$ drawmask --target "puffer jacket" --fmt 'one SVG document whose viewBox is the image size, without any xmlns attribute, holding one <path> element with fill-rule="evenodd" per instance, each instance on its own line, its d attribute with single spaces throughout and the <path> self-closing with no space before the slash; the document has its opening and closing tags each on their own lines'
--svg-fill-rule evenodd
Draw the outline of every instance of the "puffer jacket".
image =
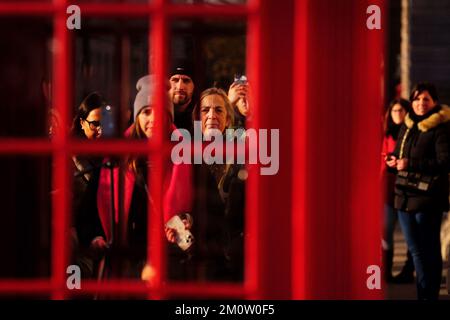
<svg viewBox="0 0 450 320">
<path fill-rule="evenodd" d="M 393 154 L 398 158 L 408 158 L 408 164 L 407 171 L 429 175 L 437 177 L 436 181 L 432 184 L 432 188 L 426 192 L 415 190 L 405 190 L 396 186 L 395 191 L 395 200 L 394 205 L 396 209 L 409 212 L 417 212 L 421 211 L 428 212 L 439 212 L 448 211 L 449 207 L 449 181 L 448 176 L 450 161 L 449 148 L 450 150 L 450 108 L 444 105 L 440 106 L 438 105 L 427 114 L 423 116 L 418 116 L 413 113 L 407 115 L 403 126 L 400 131 L 395 150 Z"/>
</svg>

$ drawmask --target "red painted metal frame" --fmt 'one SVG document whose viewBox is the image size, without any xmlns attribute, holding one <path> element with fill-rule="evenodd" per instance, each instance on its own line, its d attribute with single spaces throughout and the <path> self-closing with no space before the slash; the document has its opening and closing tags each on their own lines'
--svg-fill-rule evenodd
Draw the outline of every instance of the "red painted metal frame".
<svg viewBox="0 0 450 320">
<path fill-rule="evenodd" d="M 68 164 L 69 156 L 66 146 L 68 145 L 68 134 L 67 130 L 59 130 L 56 134 L 54 142 L 55 146 L 53 152 L 54 170 L 52 175 L 53 189 L 60 191 L 52 197 L 52 252 L 51 284 L 56 288 L 51 292 L 53 299 L 64 299 L 64 288 L 66 284 L 66 268 L 68 264 L 68 245 L 69 241 L 68 232 L 68 214 L 71 208 L 70 197 L 69 168 Z M 54 92 L 56 111 L 60 116 L 60 128 L 69 128 L 69 98 L 71 95 L 70 89 L 72 85 L 69 75 L 71 62 L 69 42 L 70 41 L 66 23 L 67 16 L 64 10 L 58 10 L 54 16 L 54 45 L 55 51 L 53 57 L 54 86 L 55 90 Z M 67 5 L 65 0 L 55 0 L 55 5 L 59 8 L 63 8 Z"/>
<path fill-rule="evenodd" d="M 77 4 L 80 8 L 83 16 L 108 17 L 147 17 L 154 14 L 162 14 L 167 17 L 200 18 L 207 16 L 214 17 L 247 18 L 248 15 L 257 13 L 257 6 L 251 4 L 245 5 L 214 6 L 197 4 L 193 5 L 173 4 L 168 3 L 161 7 L 159 1 L 155 0 L 148 4 L 97 4 L 83 3 Z M 0 15 L 50 15 L 62 9 L 58 9 L 58 4 L 46 3 L 23 2 L 21 3 L 0 3 Z M 63 7 L 64 12 L 66 7 Z"/>
<path fill-rule="evenodd" d="M 293 201 L 292 210 L 292 297 L 294 299 L 306 299 L 305 287 L 306 265 L 305 254 L 294 254 L 306 252 L 306 194 L 307 187 L 306 176 L 306 157 L 307 143 L 306 139 L 308 130 L 307 111 L 308 92 L 307 87 L 307 78 L 308 60 L 306 47 L 308 40 L 308 4 L 309 0 L 296 1 L 295 14 L 296 17 L 294 29 L 294 43 L 296 43 L 294 55 L 294 72 L 297 76 L 294 81 L 294 87 L 298 90 L 293 90 L 293 94 L 303 98 L 293 99 L 294 103 L 293 107 L 292 126 L 297 128 L 297 134 L 293 137 L 292 160 L 296 164 L 292 169 L 292 176 L 296 178 L 292 182 L 292 198 L 298 201 Z M 304 119 L 300 125 L 298 125 L 299 119 Z"/>
<path fill-rule="evenodd" d="M 382 208 L 381 187 L 379 183 L 379 173 L 381 142 L 380 132 L 382 132 L 380 118 L 383 113 L 384 91 L 385 34 L 387 27 L 387 14 L 381 15 L 381 30 L 369 30 L 366 26 L 367 14 L 355 14 L 353 29 L 358 40 L 357 47 L 360 65 L 355 66 L 354 75 L 355 82 L 353 90 L 360 93 L 355 96 L 354 104 L 358 106 L 365 105 L 364 108 L 353 108 L 352 113 L 354 120 L 352 126 L 353 134 L 352 138 L 354 167 L 352 171 L 351 227 L 352 240 L 351 245 L 351 288 L 352 298 L 365 299 L 384 299 L 384 286 L 379 290 L 367 290 L 367 267 L 371 265 L 381 266 L 381 246 L 380 241 L 382 228 L 381 217 Z M 355 12 L 365 13 L 366 9 L 371 5 L 376 5 L 380 8 L 382 13 L 386 13 L 387 0 L 365 0 L 357 3 L 354 8 Z M 373 121 L 363 121 L 366 119 L 373 119 Z M 356 165 L 365 162 L 364 166 Z M 364 68 L 368 72 L 361 72 Z"/>
<path fill-rule="evenodd" d="M 296 129 L 293 141 L 293 164 L 292 251 L 292 298 L 297 299 L 379 299 L 383 297 L 383 290 L 372 290 L 367 287 L 367 267 L 371 265 L 381 265 L 381 205 L 379 179 L 379 151 L 381 147 L 381 118 L 383 103 L 382 82 L 384 75 L 383 65 L 384 53 L 384 34 L 387 27 L 386 0 L 354 0 L 344 1 L 320 0 L 296 1 L 295 45 L 296 49 L 294 61 L 295 85 L 292 125 Z M 382 30 L 369 30 L 366 26 L 366 10 L 369 5 L 379 5 L 382 13 Z"/>
<path fill-rule="evenodd" d="M 152 265 L 155 271 L 155 278 L 152 284 L 156 291 L 156 295 L 149 294 L 149 298 L 163 298 L 162 291 L 161 291 L 164 279 L 163 271 L 165 270 L 164 247 L 162 227 L 164 222 L 161 214 L 162 182 L 162 168 L 163 164 L 161 155 L 149 154 L 155 164 L 155 170 L 149 174 L 148 179 L 153 179 L 153 183 L 151 183 L 151 194 L 154 195 L 154 205 L 149 208 L 150 219 L 148 219 L 148 241 L 147 245 L 148 253 L 148 264 Z M 165 0 L 155 0 L 155 5 L 157 9 L 150 22 L 151 30 L 149 34 L 149 42 L 154 52 L 155 58 L 153 62 L 151 59 L 151 54 L 149 54 L 149 65 L 154 70 L 156 78 L 156 123 L 163 123 L 162 116 L 167 97 L 165 90 L 166 76 L 166 57 L 168 56 L 167 43 L 167 34 L 166 17 L 164 12 L 165 4 Z M 164 128 L 160 125 L 156 133 L 155 140 L 157 145 L 162 147 L 164 143 Z"/>
<path fill-rule="evenodd" d="M 259 205 L 259 196 L 257 191 L 259 184 L 259 173 L 258 166 L 252 166 L 249 171 L 249 179 L 246 188 L 246 209 L 245 224 L 247 237 L 245 243 L 245 280 L 244 285 L 250 299 L 255 299 L 260 298 L 260 289 L 259 285 L 260 273 L 259 240 L 260 230 L 258 213 L 260 212 Z M 260 78 L 261 63 L 260 54 L 262 36 L 260 32 L 261 28 L 259 9 L 261 6 L 260 0 L 249 0 L 248 5 L 253 14 L 249 16 L 248 22 L 247 41 L 247 59 L 246 63 L 248 70 L 249 79 L 252 79 L 252 89 L 254 93 L 254 105 L 262 106 L 261 95 Z M 256 112 L 251 127 L 257 130 L 260 126 L 259 114 L 264 111 L 261 107 L 260 112 Z"/>
<path fill-rule="evenodd" d="M 62 299 L 87 292 L 98 292 L 116 294 L 144 294 L 151 298 L 163 298 L 168 295 L 177 295 L 247 298 L 257 298 L 259 285 L 258 210 L 258 193 L 247 191 L 246 226 L 249 236 L 246 241 L 245 252 L 245 280 L 243 285 L 220 283 L 203 284 L 195 283 L 174 283 L 164 284 L 164 244 L 162 228 L 154 227 L 163 225 L 161 210 L 162 186 L 162 151 L 169 147 L 164 140 L 162 126 L 152 144 L 126 141 L 104 141 L 96 143 L 88 143 L 71 140 L 66 130 L 60 130 L 53 141 L 42 139 L 0 139 L 0 154 L 52 154 L 54 160 L 53 183 L 54 189 L 63 190 L 52 198 L 52 259 L 51 278 L 23 280 L 4 279 L 0 280 L 0 294 L 14 295 L 19 294 L 35 295 L 50 294 L 53 299 Z M 156 200 L 155 211 L 150 212 L 148 241 L 153 245 L 147 254 L 157 276 L 150 284 L 132 281 L 110 281 L 99 284 L 95 282 L 83 282 L 81 291 L 71 291 L 66 288 L 66 268 L 68 260 L 68 222 L 71 205 L 69 196 L 70 192 L 69 159 L 72 153 L 93 153 L 126 154 L 130 153 L 149 154 L 156 162 L 156 173 L 152 174 L 151 192 Z M 216 17 L 233 19 L 238 18 L 248 18 L 247 68 L 251 78 L 256 105 L 260 105 L 259 76 L 260 55 L 258 50 L 261 42 L 259 9 L 260 0 L 249 0 L 248 5 L 230 6 L 174 5 L 166 4 L 167 0 L 153 0 L 151 4 L 146 5 L 130 4 L 125 5 L 111 4 L 80 4 L 82 15 L 95 16 L 128 17 L 140 16 L 149 17 L 151 26 L 150 41 L 154 50 L 155 59 L 153 69 L 157 79 L 156 112 L 157 117 L 162 114 L 165 96 L 165 84 L 167 48 L 167 23 L 170 18 L 187 18 Z M 0 3 L 0 16 L 10 15 L 17 16 L 53 16 L 55 49 L 53 57 L 54 100 L 57 111 L 60 115 L 60 128 L 68 128 L 71 80 L 70 32 L 66 27 L 66 7 L 71 4 L 65 0 L 55 0 L 51 3 Z M 250 167 L 250 176 L 247 190 L 256 190 L 258 185 L 259 170 Z M 257 116 L 253 123 L 253 128 L 258 128 L 259 123 Z"/>
<path fill-rule="evenodd" d="M 383 291 L 369 291 L 365 285 L 366 276 L 365 269 L 369 264 L 379 264 L 380 208 L 377 180 L 379 129 L 379 123 L 361 121 L 368 118 L 377 120 L 383 98 L 378 90 L 381 84 L 385 22 L 382 31 L 368 31 L 365 27 L 365 8 L 371 4 L 378 4 L 385 13 L 384 0 L 334 2 L 326 0 L 295 0 L 295 23 L 293 71 L 294 91 L 291 128 L 296 130 L 292 140 L 292 189 L 288 197 L 291 203 L 291 265 L 292 293 L 284 293 L 296 299 L 311 298 L 380 298 Z M 269 260 L 260 242 L 259 234 L 270 219 L 268 209 L 259 205 L 268 203 L 257 190 L 261 191 L 258 166 L 249 167 L 246 209 L 245 278 L 244 285 L 183 283 L 165 283 L 164 241 L 162 231 L 162 217 L 160 213 L 162 189 L 161 155 L 169 149 L 161 127 L 153 144 L 125 141 L 102 141 L 98 143 L 82 143 L 70 140 L 66 132 L 62 132 L 51 142 L 44 139 L 0 139 L 0 154 L 52 154 L 55 164 L 53 179 L 54 187 L 66 191 L 53 198 L 52 239 L 52 279 L 33 279 L 29 281 L 6 279 L 0 280 L 0 294 L 51 294 L 53 299 L 60 299 L 87 292 L 98 292 L 116 294 L 137 294 L 158 299 L 173 295 L 258 298 L 270 296 L 270 290 L 274 290 L 273 281 L 262 289 L 261 279 L 269 277 L 272 265 L 261 271 L 261 262 Z M 124 154 L 129 152 L 147 154 L 155 159 L 157 170 L 151 177 L 152 193 L 157 200 L 155 210 L 149 213 L 149 242 L 153 246 L 148 255 L 157 276 L 149 285 L 134 281 L 83 282 L 83 292 L 70 291 L 65 288 L 65 266 L 67 262 L 67 213 L 70 207 L 68 165 L 69 156 L 73 153 L 97 153 Z M 250 0 L 246 6 L 229 6 L 225 7 L 172 5 L 163 0 L 154 0 L 150 5 L 82 4 L 82 13 L 90 16 L 149 17 L 151 27 L 151 46 L 154 50 L 155 63 L 153 69 L 157 78 L 156 115 L 162 115 L 165 94 L 164 89 L 167 51 L 167 26 L 170 19 L 182 17 L 189 18 L 205 17 L 246 18 L 248 22 L 247 45 L 247 66 L 258 111 L 252 125 L 255 129 L 260 128 L 260 114 L 273 114 L 273 109 L 262 103 L 261 83 L 263 66 L 275 66 L 265 60 L 263 35 L 271 28 L 262 24 L 261 8 L 267 9 L 268 0 Z M 62 118 L 60 127 L 68 127 L 68 109 L 70 93 L 70 34 L 65 26 L 65 0 L 56 0 L 48 4 L 26 3 L 0 3 L 0 15 L 50 16 L 54 18 L 56 49 L 54 56 L 55 103 Z M 333 107 L 336 103 L 332 94 L 319 96 L 324 92 L 333 92 L 348 103 L 351 117 L 327 109 L 347 125 L 343 130 L 351 143 L 336 141 L 335 145 L 319 145 L 316 140 L 333 135 L 334 120 L 309 111 L 311 105 L 322 110 L 322 106 L 314 104 L 313 97 Z M 316 42 L 333 52 L 333 57 L 343 63 L 337 66 L 308 54 L 316 49 Z M 345 194 L 332 194 L 328 200 L 336 203 L 337 207 L 323 205 L 323 189 L 330 190 L 328 184 L 333 183 L 352 193 L 351 197 Z M 343 172 L 338 172 L 331 178 L 318 169 L 330 155 Z M 336 9 L 350 19 L 337 18 L 330 8 Z M 337 46 L 330 35 L 334 33 L 341 37 Z M 343 24 L 338 28 L 332 26 L 334 19 Z M 321 35 L 315 28 L 332 31 Z M 344 94 L 347 89 L 355 92 L 349 97 Z M 316 54 L 326 58 L 322 50 L 317 50 Z M 324 218 L 329 219 L 333 224 L 327 226 Z M 346 177 L 340 185 L 337 178 Z M 328 255 L 332 249 L 338 256 Z M 332 208 L 332 214 L 318 209 L 326 210 Z M 304 155 L 318 156 L 314 160 Z M 291 62 L 284 61 L 282 68 Z M 322 125 L 320 131 L 313 127 Z M 328 71 L 323 65 L 332 66 Z M 351 145 L 351 152 L 344 152 Z M 360 166 L 363 161 L 367 167 Z M 317 32 L 316 38 L 311 31 Z"/>
</svg>

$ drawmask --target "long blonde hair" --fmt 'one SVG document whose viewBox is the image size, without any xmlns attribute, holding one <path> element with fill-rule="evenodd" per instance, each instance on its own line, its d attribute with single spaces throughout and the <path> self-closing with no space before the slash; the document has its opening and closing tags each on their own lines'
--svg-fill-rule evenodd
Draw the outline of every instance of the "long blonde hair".
<svg viewBox="0 0 450 320">
<path fill-rule="evenodd" d="M 145 133 L 142 129 L 139 120 L 138 114 L 135 118 L 135 122 L 133 124 L 130 128 L 129 138 L 138 140 L 143 139 L 147 139 L 147 137 Z M 142 157 L 130 156 L 129 156 L 126 162 L 127 164 L 127 168 L 135 173 L 137 173 L 138 162 L 142 159 Z M 167 116 L 168 126 L 173 123 L 173 116 L 169 109 L 166 114 Z M 143 107 L 139 113 L 144 109 Z"/>
<path fill-rule="evenodd" d="M 195 106 L 193 110 L 193 120 L 196 121 L 200 121 L 200 106 L 203 99 L 208 96 L 213 95 L 217 95 L 221 97 L 223 99 L 227 113 L 227 125 L 225 129 L 234 126 L 234 111 L 229 100 L 227 95 L 223 89 L 213 87 L 205 90 L 201 93 L 199 101 Z"/>
</svg>

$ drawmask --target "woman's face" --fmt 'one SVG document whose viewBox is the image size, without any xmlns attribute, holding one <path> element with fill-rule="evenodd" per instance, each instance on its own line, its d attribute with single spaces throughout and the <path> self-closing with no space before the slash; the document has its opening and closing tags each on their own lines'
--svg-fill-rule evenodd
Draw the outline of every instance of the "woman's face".
<svg viewBox="0 0 450 320">
<path fill-rule="evenodd" d="M 423 91 L 415 97 L 415 98 L 412 102 L 412 106 L 413 110 L 416 115 L 421 116 L 426 114 L 436 106 L 436 103 L 430 95 L 428 91 Z"/>
<path fill-rule="evenodd" d="M 142 132 L 144 132 L 147 138 L 151 138 L 153 134 L 154 124 L 154 117 L 155 119 L 153 107 L 149 106 L 147 106 L 142 109 L 138 115 L 137 120 L 139 125 Z"/>
<path fill-rule="evenodd" d="M 406 115 L 406 112 L 404 108 L 399 104 L 396 104 L 392 107 L 391 112 L 391 116 L 392 120 L 395 124 L 399 125 L 403 123 Z"/>
<path fill-rule="evenodd" d="M 102 132 L 101 121 L 102 117 L 101 108 L 97 108 L 92 110 L 91 110 L 86 119 L 81 119 L 80 122 L 83 131 L 87 139 L 97 139 L 101 136 Z"/>
<path fill-rule="evenodd" d="M 228 115 L 224 100 L 221 96 L 215 94 L 209 95 L 203 98 L 200 105 L 200 116 L 202 128 L 202 132 L 204 135 L 208 135 L 214 132 L 218 132 L 223 133 L 226 128 L 228 124 L 227 121 Z"/>
</svg>

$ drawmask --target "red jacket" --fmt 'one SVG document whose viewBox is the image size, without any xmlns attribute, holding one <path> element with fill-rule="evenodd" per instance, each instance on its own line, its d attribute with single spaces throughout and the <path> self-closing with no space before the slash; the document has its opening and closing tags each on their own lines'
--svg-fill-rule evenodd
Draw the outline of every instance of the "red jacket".
<svg viewBox="0 0 450 320">
<path fill-rule="evenodd" d="M 396 175 L 393 173 L 388 171 L 388 168 L 384 159 L 386 154 L 387 156 L 395 150 L 396 142 L 390 134 L 388 137 L 384 136 L 382 146 L 381 165 L 381 169 L 382 185 L 384 189 L 384 202 L 388 204 L 393 206 L 395 194 L 394 192 L 395 182 Z"/>
<path fill-rule="evenodd" d="M 192 176 L 192 167 L 188 164 L 180 164 L 174 165 L 169 158 L 165 164 L 163 182 L 163 209 L 164 221 L 168 220 L 175 214 L 187 213 L 192 211 L 192 199 L 193 195 Z M 110 186 L 111 182 L 110 177 L 110 169 L 103 167 L 100 172 L 99 185 L 97 195 L 97 205 L 99 216 L 107 242 L 111 237 L 111 219 Z M 136 177 L 134 172 L 130 170 L 126 170 L 124 180 L 124 201 L 123 199 L 125 221 L 127 221 L 130 214 L 130 208 Z M 119 192 L 118 188 L 119 168 L 113 168 L 114 180 L 114 204 L 115 210 L 114 219 L 117 224 L 119 221 L 118 207 L 119 203 L 118 198 Z M 172 132 L 177 130 L 174 126 Z M 125 135 L 128 136 L 129 128 Z"/>
</svg>

